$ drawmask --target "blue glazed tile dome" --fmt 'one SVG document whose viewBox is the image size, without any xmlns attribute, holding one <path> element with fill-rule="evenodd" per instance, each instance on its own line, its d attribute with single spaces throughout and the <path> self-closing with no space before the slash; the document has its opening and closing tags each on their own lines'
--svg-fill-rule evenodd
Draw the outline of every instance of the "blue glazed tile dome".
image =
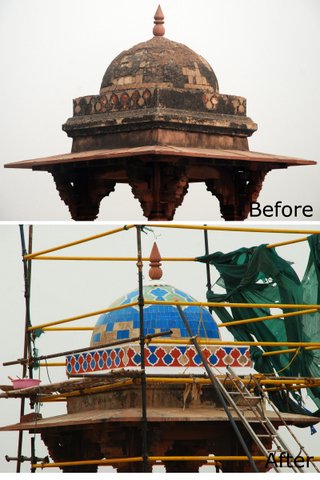
<svg viewBox="0 0 320 480">
<path fill-rule="evenodd" d="M 95 347 L 116 340 L 130 338 L 139 335 L 139 307 L 138 305 L 115 311 L 109 312 L 100 316 L 93 331 L 90 346 Z M 174 305 L 145 305 L 144 310 L 144 318 L 145 334 L 151 334 L 165 331 L 170 329 L 173 332 L 170 338 L 188 338 L 189 336 L 177 309 Z M 202 307 L 194 306 L 184 306 L 182 308 L 188 320 L 193 334 L 197 335 L 201 338 L 207 338 L 212 339 L 219 338 L 219 332 L 216 323 L 208 310 Z M 180 301 L 197 302 L 194 298 L 171 285 L 154 285 L 144 286 L 144 300 L 169 301 Z M 138 301 L 138 288 L 115 301 L 110 307 L 115 307 Z"/>
</svg>

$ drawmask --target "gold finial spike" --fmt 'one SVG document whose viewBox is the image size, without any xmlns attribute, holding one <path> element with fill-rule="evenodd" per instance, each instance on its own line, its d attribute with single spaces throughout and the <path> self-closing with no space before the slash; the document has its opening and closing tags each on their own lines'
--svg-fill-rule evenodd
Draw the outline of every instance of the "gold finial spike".
<svg viewBox="0 0 320 480">
<path fill-rule="evenodd" d="M 157 246 L 156 242 L 154 242 L 149 258 L 150 264 L 149 276 L 151 280 L 160 280 L 162 277 L 163 273 L 161 267 L 161 256 Z"/>
<path fill-rule="evenodd" d="M 161 6 L 159 5 L 154 16 L 154 22 L 153 35 L 156 36 L 164 36 L 165 32 L 164 23 L 164 15 L 162 11 Z"/>
</svg>

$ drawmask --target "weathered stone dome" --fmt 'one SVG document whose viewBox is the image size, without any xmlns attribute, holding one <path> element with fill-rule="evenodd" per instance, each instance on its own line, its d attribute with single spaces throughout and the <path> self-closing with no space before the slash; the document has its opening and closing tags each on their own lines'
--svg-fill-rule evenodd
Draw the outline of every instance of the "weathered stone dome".
<svg viewBox="0 0 320 480">
<path fill-rule="evenodd" d="M 156 36 L 147 41 L 137 44 L 130 49 L 122 52 L 112 61 L 106 71 L 101 84 L 100 95 L 113 90 L 147 87 L 154 87 L 180 89 L 188 89 L 205 90 L 214 93 L 219 93 L 218 81 L 212 68 L 206 60 L 188 47 L 184 45 L 170 40 L 161 36 Z"/>
</svg>

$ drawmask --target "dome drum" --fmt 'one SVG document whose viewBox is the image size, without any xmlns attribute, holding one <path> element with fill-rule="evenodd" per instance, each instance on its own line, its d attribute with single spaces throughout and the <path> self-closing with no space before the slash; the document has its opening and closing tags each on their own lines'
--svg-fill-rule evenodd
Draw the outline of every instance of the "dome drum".
<svg viewBox="0 0 320 480">
<path fill-rule="evenodd" d="M 134 370 L 140 368 L 141 362 L 140 347 L 136 344 L 126 344 L 122 346 L 109 348 L 96 348 L 86 353 L 71 355 L 66 357 L 66 370 L 68 375 L 77 375 L 122 370 Z M 192 345 L 153 345 L 151 344 L 145 347 L 145 367 L 148 369 L 161 369 L 162 372 L 172 372 L 172 368 L 178 369 L 178 371 L 184 372 L 187 368 L 189 373 L 196 372 L 203 369 L 200 358 L 195 349 Z M 242 368 L 251 366 L 249 347 L 242 347 L 210 346 L 204 345 L 203 352 L 210 366 L 217 368 L 225 368 L 229 366 L 233 368 L 241 367 Z"/>
<path fill-rule="evenodd" d="M 186 92 L 182 90 L 156 87 L 149 87 L 143 86 L 139 88 L 124 89 L 123 91 L 116 90 L 104 94 L 79 97 L 73 100 L 73 111 L 74 117 L 108 114 L 116 112 L 126 112 L 136 110 L 143 112 L 149 108 L 166 108 L 196 112 L 210 113 L 214 114 L 231 115 L 245 117 L 246 113 L 246 99 L 240 96 L 215 94 L 209 91 L 193 91 L 189 90 Z"/>
<path fill-rule="evenodd" d="M 77 146 L 78 137 L 86 136 L 86 142 L 82 144 L 82 150 L 89 148 L 91 143 L 93 148 L 114 148 L 112 140 L 106 136 L 106 141 L 101 143 L 98 135 L 118 134 L 129 132 L 151 130 L 157 128 L 181 131 L 186 138 L 195 131 L 200 131 L 206 134 L 208 138 L 207 143 L 215 145 L 215 136 L 222 135 L 230 136 L 249 137 L 256 131 L 257 126 L 251 119 L 246 116 L 246 99 L 238 96 L 216 94 L 206 90 L 186 91 L 156 87 L 143 87 L 110 92 L 105 94 L 80 97 L 74 100 L 73 109 L 74 116 L 68 119 L 62 128 L 73 140 L 73 151 L 82 151 Z M 127 141 L 122 139 L 122 144 L 128 146 Z M 141 146 L 144 142 L 140 140 L 137 146 Z M 199 142 L 192 144 L 198 148 Z M 247 142 L 244 149 L 248 149 Z M 238 148 L 235 144 L 234 149 Z"/>
</svg>

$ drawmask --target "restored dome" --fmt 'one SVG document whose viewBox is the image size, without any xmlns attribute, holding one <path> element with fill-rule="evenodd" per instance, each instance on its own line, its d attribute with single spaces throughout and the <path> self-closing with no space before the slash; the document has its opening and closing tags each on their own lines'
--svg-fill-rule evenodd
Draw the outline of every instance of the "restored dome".
<svg viewBox="0 0 320 480">
<path fill-rule="evenodd" d="M 120 310 L 114 311 L 101 315 L 94 328 L 90 345 L 94 347 L 120 339 L 132 338 L 139 335 L 139 305 Z M 173 333 L 170 338 L 188 338 L 189 336 L 177 309 L 174 305 L 145 305 L 144 310 L 144 318 L 145 334 L 151 334 L 166 331 L 171 329 Z M 184 306 L 182 308 L 188 320 L 193 335 L 197 335 L 202 338 L 219 338 L 219 334 L 217 326 L 213 318 L 206 308 L 194 306 Z M 144 286 L 144 299 L 152 301 L 182 301 L 195 302 L 196 300 L 191 296 L 172 286 L 166 285 L 153 285 L 149 286 Z M 115 301 L 110 307 L 114 307 L 127 304 L 138 301 L 138 288 Z"/>
<path fill-rule="evenodd" d="M 101 94 L 118 89 L 125 89 L 155 86 L 174 89 L 190 89 L 205 90 L 214 93 L 218 93 L 219 89 L 217 79 L 213 70 L 206 60 L 185 45 L 175 42 L 161 36 L 156 36 L 148 41 L 136 45 L 130 49 L 122 52 L 113 60 L 107 69 L 102 81 L 100 93 Z"/>
</svg>

